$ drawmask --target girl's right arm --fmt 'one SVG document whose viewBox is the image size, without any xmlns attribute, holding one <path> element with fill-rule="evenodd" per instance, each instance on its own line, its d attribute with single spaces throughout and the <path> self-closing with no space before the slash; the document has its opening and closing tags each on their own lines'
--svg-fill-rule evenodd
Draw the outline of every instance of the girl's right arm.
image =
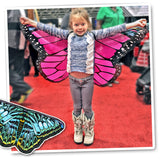
<svg viewBox="0 0 160 160">
<path fill-rule="evenodd" d="M 38 29 L 48 33 L 48 34 L 58 37 L 58 38 L 67 39 L 69 32 L 69 30 L 66 30 L 60 29 L 48 24 L 39 23 L 39 21 L 37 24 L 37 22 L 25 17 L 21 17 L 20 20 L 20 22 L 24 25 L 26 25 L 27 24 L 32 26 Z"/>
<path fill-rule="evenodd" d="M 36 28 L 37 28 L 37 22 L 25 17 L 21 17 L 20 20 L 21 24 L 26 25 L 27 25 L 27 24 L 32 26 Z"/>
</svg>

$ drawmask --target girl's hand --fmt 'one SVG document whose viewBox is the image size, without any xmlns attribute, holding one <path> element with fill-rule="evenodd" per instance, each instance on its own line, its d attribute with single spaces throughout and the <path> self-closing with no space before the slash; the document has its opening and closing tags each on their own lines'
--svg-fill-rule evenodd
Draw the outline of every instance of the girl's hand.
<svg viewBox="0 0 160 160">
<path fill-rule="evenodd" d="M 34 27 L 37 27 L 37 22 L 34 21 L 30 19 L 25 17 L 21 17 L 20 20 L 21 24 L 26 25 L 26 24 L 30 25 Z"/>
<path fill-rule="evenodd" d="M 139 20 L 138 20 L 134 23 L 137 23 L 134 25 L 138 26 L 143 27 L 147 24 L 147 20 L 145 19 L 141 19 Z"/>
<path fill-rule="evenodd" d="M 126 28 L 128 29 L 133 28 L 138 26 L 143 27 L 147 24 L 147 20 L 145 19 L 142 19 L 138 20 L 134 22 L 126 24 Z"/>
</svg>

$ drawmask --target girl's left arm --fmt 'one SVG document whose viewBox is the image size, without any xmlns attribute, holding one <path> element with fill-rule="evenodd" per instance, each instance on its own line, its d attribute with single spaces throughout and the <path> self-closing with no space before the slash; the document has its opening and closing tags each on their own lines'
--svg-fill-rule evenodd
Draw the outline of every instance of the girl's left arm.
<svg viewBox="0 0 160 160">
<path fill-rule="evenodd" d="M 123 24 L 112 27 L 107 28 L 98 30 L 94 30 L 92 31 L 94 34 L 97 40 L 98 39 L 104 39 L 104 38 L 112 36 L 118 33 L 123 32 L 131 28 L 136 27 L 138 26 L 143 27 L 146 25 L 147 21 L 145 19 L 142 19 L 138 20 L 134 22 L 126 24 L 125 23 Z"/>
<path fill-rule="evenodd" d="M 144 27 L 147 23 L 146 19 L 141 19 L 139 20 L 138 20 L 134 22 L 126 24 L 126 28 L 128 29 L 139 26 L 140 27 Z"/>
<path fill-rule="evenodd" d="M 127 24 L 120 24 L 122 25 L 118 25 L 116 26 L 103 29 L 95 30 L 92 31 L 96 39 L 103 39 L 114 35 L 118 33 L 123 32 L 127 30 L 126 25 Z"/>
</svg>

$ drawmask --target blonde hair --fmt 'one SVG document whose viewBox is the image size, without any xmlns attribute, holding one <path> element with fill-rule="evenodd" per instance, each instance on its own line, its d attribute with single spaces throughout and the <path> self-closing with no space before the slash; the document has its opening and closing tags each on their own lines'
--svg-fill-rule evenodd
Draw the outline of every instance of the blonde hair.
<svg viewBox="0 0 160 160">
<path fill-rule="evenodd" d="M 88 10 L 86 10 L 83 8 L 74 8 L 71 13 L 70 16 L 69 25 L 71 29 L 72 27 L 72 21 L 75 16 L 81 18 L 83 18 L 87 21 L 88 25 L 88 30 L 91 30 L 92 28 L 91 21 L 90 23 L 89 15 L 87 11 Z"/>
</svg>

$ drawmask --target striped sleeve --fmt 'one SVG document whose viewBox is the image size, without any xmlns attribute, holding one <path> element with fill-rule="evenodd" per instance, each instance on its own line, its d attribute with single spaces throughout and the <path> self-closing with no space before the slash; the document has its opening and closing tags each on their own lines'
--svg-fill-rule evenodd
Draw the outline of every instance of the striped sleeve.
<svg viewBox="0 0 160 160">
<path fill-rule="evenodd" d="M 123 32 L 127 30 L 126 28 L 126 24 L 124 23 L 125 24 L 118 25 L 116 26 L 103 29 L 95 30 L 91 31 L 94 33 L 96 39 L 103 39 L 114 35 L 118 33 Z"/>
<path fill-rule="evenodd" d="M 49 34 L 59 38 L 66 39 L 67 39 L 69 32 L 69 30 L 66 30 L 55 27 L 52 25 L 40 23 L 38 21 L 37 26 L 38 29 L 48 33 Z"/>
</svg>

